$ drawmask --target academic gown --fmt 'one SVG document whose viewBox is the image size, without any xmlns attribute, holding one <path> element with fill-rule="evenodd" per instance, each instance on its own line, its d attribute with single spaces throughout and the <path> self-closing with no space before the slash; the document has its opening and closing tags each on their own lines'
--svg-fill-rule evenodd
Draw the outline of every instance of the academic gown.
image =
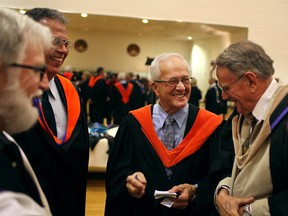
<svg viewBox="0 0 288 216">
<path fill-rule="evenodd" d="M 101 75 L 101 77 L 90 89 L 90 97 L 92 101 L 92 105 L 91 103 L 89 107 L 90 117 L 90 122 L 94 123 L 97 122 L 103 124 L 107 108 L 107 104 L 108 88 L 105 80 Z"/>
<path fill-rule="evenodd" d="M 139 123 L 133 115 L 129 114 L 123 120 L 120 125 L 112 147 L 108 162 L 106 173 L 106 190 L 107 194 L 105 216 L 125 215 L 150 216 L 161 216 L 202 215 L 200 216 L 214 214 L 216 210 L 213 204 L 213 191 L 208 182 L 207 174 L 217 156 L 217 143 L 220 126 L 210 136 L 198 151 L 183 159 L 174 166 L 172 175 L 169 181 L 163 164 L 152 145 L 144 134 Z M 160 204 L 162 199 L 154 200 L 154 190 L 161 190 L 165 191 L 173 188 L 171 187 L 184 183 L 195 184 L 199 185 L 196 199 L 184 210 L 180 210 L 173 208 L 168 208 Z M 128 192 L 126 188 L 126 177 L 137 171 L 144 172 L 147 182 L 144 196 L 139 199 L 132 197 Z M 189 112 L 185 134 L 186 135 L 191 128 L 198 114 L 199 109 L 193 105 L 189 105 Z"/>
<path fill-rule="evenodd" d="M 6 138 L 2 132 L 0 134 L 0 191 L 11 191 L 26 194 L 30 197 L 36 202 L 40 205 L 43 205 L 38 191 L 36 186 L 30 175 L 25 167 L 19 150 L 15 143 L 13 143 Z"/>
<path fill-rule="evenodd" d="M 75 117 L 76 113 L 74 112 L 70 113 L 76 120 L 74 127 L 70 125 L 70 129 L 72 132 L 71 137 L 62 144 L 57 144 L 53 138 L 41 125 L 38 120 L 37 124 L 27 131 L 16 135 L 14 137 L 25 153 L 31 164 L 45 194 L 50 206 L 53 216 L 85 216 L 86 189 L 88 170 L 89 142 L 88 129 L 85 115 L 83 111 L 80 111 L 78 118 Z M 55 82 L 60 95 L 61 99 L 64 104 L 66 109 L 73 110 L 77 103 L 80 103 L 80 99 L 74 98 L 78 95 L 77 91 L 71 82 L 65 84 L 71 87 L 67 90 L 60 81 L 61 77 L 55 76 Z M 69 98 L 66 94 L 71 91 L 75 93 Z M 73 98 L 74 103 L 70 103 L 71 98 Z M 72 116 L 68 116 L 68 120 Z"/>
<path fill-rule="evenodd" d="M 119 125 L 123 117 L 125 116 L 132 110 L 136 107 L 136 104 L 138 100 L 139 95 L 137 95 L 137 89 L 136 91 L 134 85 L 129 96 L 129 99 L 125 104 L 122 99 L 123 97 L 116 86 L 115 83 L 111 90 L 111 106 L 113 111 L 114 123 L 115 125 Z M 128 83 L 126 83 L 122 85 L 126 91 L 128 87 Z"/>
</svg>

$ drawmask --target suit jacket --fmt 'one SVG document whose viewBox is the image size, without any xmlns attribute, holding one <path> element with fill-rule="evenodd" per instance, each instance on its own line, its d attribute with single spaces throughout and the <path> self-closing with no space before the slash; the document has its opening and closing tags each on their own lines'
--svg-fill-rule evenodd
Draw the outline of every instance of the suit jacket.
<svg viewBox="0 0 288 216">
<path fill-rule="evenodd" d="M 231 188 L 230 193 L 235 196 L 242 197 L 255 197 L 255 201 L 251 204 L 253 214 L 258 215 L 267 215 L 269 214 L 277 216 L 287 215 L 288 209 L 288 174 L 287 176 L 288 165 L 288 86 L 278 89 L 278 90 L 270 101 L 271 107 L 267 114 L 264 114 L 269 117 L 258 123 L 255 128 L 251 138 L 252 142 L 252 145 L 249 149 L 249 154 L 241 156 L 239 152 L 240 144 L 235 138 L 234 144 L 236 157 L 233 168 L 232 176 L 225 179 L 220 182 L 216 191 L 217 192 L 221 185 L 226 185 Z M 236 116 L 233 120 L 233 136 L 236 137 L 236 127 L 235 123 L 239 123 Z M 241 168 L 240 174 L 238 167 Z"/>
<path fill-rule="evenodd" d="M 27 131 L 16 135 L 15 138 L 23 149 L 29 160 L 37 176 L 49 203 L 53 216 L 73 215 L 78 216 L 85 215 L 85 208 L 86 190 L 88 167 L 89 145 L 88 129 L 85 115 L 83 111 L 81 111 L 71 135 L 71 137 L 62 145 L 58 145 L 50 134 L 40 125 L 39 121 L 34 127 Z M 55 82 L 62 101 L 67 111 L 67 99 L 65 95 L 65 86 L 61 83 L 59 78 L 55 75 Z M 77 91 L 74 87 L 69 90 Z M 78 98 L 76 103 L 80 103 L 80 99 Z M 69 104 L 70 108 L 74 106 L 73 104 Z M 68 85 L 73 85 L 69 80 Z"/>
</svg>

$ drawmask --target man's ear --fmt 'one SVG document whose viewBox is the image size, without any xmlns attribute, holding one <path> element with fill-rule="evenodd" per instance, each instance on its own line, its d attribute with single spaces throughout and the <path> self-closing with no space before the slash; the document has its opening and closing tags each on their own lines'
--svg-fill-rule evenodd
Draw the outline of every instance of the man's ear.
<svg viewBox="0 0 288 216">
<path fill-rule="evenodd" d="M 251 86 L 258 85 L 258 76 L 254 73 L 249 71 L 245 73 L 245 77 L 248 82 L 248 85 Z"/>
<path fill-rule="evenodd" d="M 259 80 L 258 75 L 252 72 L 249 71 L 245 73 L 245 77 L 248 83 L 248 84 L 250 91 L 255 93 L 255 91 L 256 93 L 259 87 Z"/>
<path fill-rule="evenodd" d="M 156 83 L 152 82 L 151 87 L 152 85 L 152 89 L 157 97 L 158 95 L 159 97 L 158 85 Z"/>
</svg>

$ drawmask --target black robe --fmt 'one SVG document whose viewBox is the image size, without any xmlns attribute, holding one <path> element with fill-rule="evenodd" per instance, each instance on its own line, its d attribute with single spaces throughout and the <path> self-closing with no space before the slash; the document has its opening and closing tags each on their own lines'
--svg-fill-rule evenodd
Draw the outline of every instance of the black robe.
<svg viewBox="0 0 288 216">
<path fill-rule="evenodd" d="M 62 145 L 58 145 L 48 133 L 43 129 L 38 121 L 36 125 L 27 131 L 16 135 L 14 137 L 21 147 L 27 156 L 45 194 L 49 204 L 53 216 L 61 216 L 65 215 L 74 216 L 85 216 L 86 193 L 86 189 L 88 170 L 89 142 L 88 129 L 85 113 L 81 111 L 70 138 Z M 58 78 L 56 75 L 55 82 L 60 95 L 61 99 L 67 110 L 67 99 L 64 93 L 64 88 Z M 70 107 L 76 105 L 70 104 Z"/>
<path fill-rule="evenodd" d="M 23 160 L 19 150 L 16 144 L 7 139 L 3 133 L 0 133 L 0 191 L 11 191 L 25 194 L 32 198 L 34 201 L 43 206 L 38 190 L 32 178 L 26 168 L 25 168 Z"/>
<path fill-rule="evenodd" d="M 216 212 L 213 202 L 213 190 L 208 180 L 208 175 L 210 167 L 216 159 L 218 155 L 217 150 L 217 143 L 220 126 L 209 137 L 199 150 L 180 161 L 176 165 L 170 180 L 168 180 L 164 165 L 158 156 L 154 148 L 143 133 L 139 123 L 131 113 L 123 119 L 120 125 L 112 147 L 108 162 L 106 174 L 106 190 L 107 196 L 105 214 L 107 216 L 122 215 L 149 216 L 196 215 L 209 215 Z M 167 208 L 160 204 L 161 200 L 154 200 L 154 190 L 169 190 L 174 186 L 184 183 L 195 184 L 196 182 L 199 186 L 196 199 L 184 210 L 172 208 Z M 147 182 L 144 196 L 139 199 L 132 197 L 128 192 L 126 188 L 126 177 L 137 171 L 144 172 Z M 185 135 L 189 132 L 194 122 L 199 111 L 197 107 L 190 105 Z"/>
<path fill-rule="evenodd" d="M 106 112 L 108 104 L 107 103 L 108 91 L 108 87 L 104 78 L 101 78 L 96 82 L 92 88 L 90 88 L 90 92 L 89 94 L 92 101 L 92 102 L 89 106 L 90 122 L 93 123 L 97 122 L 101 124 L 105 123 L 104 122 L 104 118 L 106 117 Z"/>
<path fill-rule="evenodd" d="M 134 85 L 131 93 L 129 97 L 129 101 L 127 103 L 123 103 L 121 94 L 115 85 L 114 85 L 111 90 L 111 105 L 114 119 L 114 123 L 115 125 L 119 125 L 124 116 L 126 116 L 129 112 L 130 111 L 136 108 L 139 108 L 139 106 L 137 107 L 138 98 L 141 97 L 137 89 Z M 126 84 L 123 84 L 124 89 L 127 89 L 128 87 L 128 83 L 124 83 Z"/>
</svg>

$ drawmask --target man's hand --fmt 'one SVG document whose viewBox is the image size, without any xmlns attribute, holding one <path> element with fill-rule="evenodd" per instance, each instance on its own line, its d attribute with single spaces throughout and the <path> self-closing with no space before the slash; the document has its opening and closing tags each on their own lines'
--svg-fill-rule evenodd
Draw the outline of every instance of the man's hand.
<svg viewBox="0 0 288 216">
<path fill-rule="evenodd" d="M 146 184 L 147 182 L 145 177 L 143 173 L 139 172 L 135 172 L 134 174 L 128 176 L 126 180 L 126 187 L 128 191 L 133 197 L 137 198 L 141 198 L 145 193 Z"/>
<path fill-rule="evenodd" d="M 224 189 L 221 189 L 217 196 L 216 200 L 216 204 L 218 208 L 218 210 L 221 216 L 242 216 L 243 212 L 243 208 L 241 208 L 247 204 L 250 204 L 255 201 L 253 197 L 242 198 L 230 196 L 227 190 L 223 188 Z"/>
<path fill-rule="evenodd" d="M 194 185 L 188 184 L 181 184 L 177 186 L 175 186 L 168 191 L 170 192 L 174 192 L 179 193 L 179 194 L 178 198 L 174 199 L 173 198 L 174 203 L 173 206 L 174 208 L 183 209 L 187 208 L 187 205 L 188 207 L 190 201 L 195 194 L 196 187 Z"/>
</svg>

